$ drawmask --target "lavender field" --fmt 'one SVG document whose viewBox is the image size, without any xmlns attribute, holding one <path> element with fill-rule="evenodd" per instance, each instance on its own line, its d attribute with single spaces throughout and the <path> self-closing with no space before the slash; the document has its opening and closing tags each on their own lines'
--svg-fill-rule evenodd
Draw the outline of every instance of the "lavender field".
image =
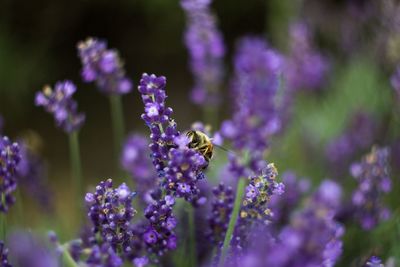
<svg viewBox="0 0 400 267">
<path fill-rule="evenodd" d="M 207 0 L 28 1 L 4 0 L 0 8 L 0 267 L 333 267 L 400 267 L 400 4 L 394 0 L 251 0 L 247 1 Z"/>
</svg>

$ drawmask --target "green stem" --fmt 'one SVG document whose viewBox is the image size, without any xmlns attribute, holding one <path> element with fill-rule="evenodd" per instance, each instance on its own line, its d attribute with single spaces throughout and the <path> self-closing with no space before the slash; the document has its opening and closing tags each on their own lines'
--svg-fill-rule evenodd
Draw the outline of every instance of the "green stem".
<svg viewBox="0 0 400 267">
<path fill-rule="evenodd" d="M 223 244 L 220 257 L 218 266 L 220 267 L 224 266 L 225 260 L 233 233 L 233 232 L 235 228 L 239 213 L 246 183 L 246 181 L 244 178 L 240 178 L 237 187 L 236 195 L 233 210 L 230 218 L 228 227 Z"/>
<path fill-rule="evenodd" d="M 125 131 L 122 102 L 122 99 L 120 95 L 111 95 L 110 98 L 110 103 L 112 122 L 113 132 L 114 146 L 114 150 L 116 162 L 116 166 L 118 171 L 121 172 L 121 170 L 119 161 L 122 144 L 124 136 L 124 131 Z"/>
<path fill-rule="evenodd" d="M 70 157 L 70 161 L 72 172 L 74 186 L 75 192 L 78 197 L 78 199 L 81 199 L 83 191 L 82 186 L 82 171 L 81 167 L 80 150 L 79 144 L 78 131 L 73 131 L 75 132 L 70 133 L 69 137 Z"/>
<path fill-rule="evenodd" d="M 6 236 L 7 226 L 6 213 L 1 213 L 0 216 L 1 216 L 0 221 L 1 219 L 1 237 L 0 237 L 3 242 L 5 242 Z"/>
<path fill-rule="evenodd" d="M 196 244 L 195 219 L 194 217 L 195 215 L 193 206 L 189 203 L 187 203 L 188 226 L 189 230 L 189 257 L 190 259 L 189 266 L 197 266 Z"/>
<path fill-rule="evenodd" d="M 62 256 L 62 260 L 63 266 L 68 267 L 79 267 L 77 263 L 74 260 L 70 254 L 67 248 L 64 248 L 63 251 Z"/>
</svg>

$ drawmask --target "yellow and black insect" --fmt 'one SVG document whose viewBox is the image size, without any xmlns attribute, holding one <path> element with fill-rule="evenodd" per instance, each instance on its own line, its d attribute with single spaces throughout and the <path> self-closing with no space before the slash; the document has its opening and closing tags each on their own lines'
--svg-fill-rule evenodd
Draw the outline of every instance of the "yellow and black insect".
<svg viewBox="0 0 400 267">
<path fill-rule="evenodd" d="M 189 139 L 188 147 L 195 150 L 201 154 L 202 154 L 205 159 L 207 163 L 207 165 L 203 168 L 206 169 L 213 155 L 213 150 L 214 146 L 211 141 L 211 138 L 209 137 L 204 133 L 200 131 L 196 130 L 191 130 L 186 133 L 186 135 Z"/>
</svg>

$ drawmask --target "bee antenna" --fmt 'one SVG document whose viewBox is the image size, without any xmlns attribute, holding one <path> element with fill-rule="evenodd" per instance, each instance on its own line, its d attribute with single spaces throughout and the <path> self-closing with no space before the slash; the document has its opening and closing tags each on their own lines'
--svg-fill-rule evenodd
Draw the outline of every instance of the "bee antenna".
<svg viewBox="0 0 400 267">
<path fill-rule="evenodd" d="M 213 145 L 226 152 L 233 155 L 237 156 L 237 153 L 234 152 L 222 146 L 215 144 L 213 144 Z"/>
</svg>

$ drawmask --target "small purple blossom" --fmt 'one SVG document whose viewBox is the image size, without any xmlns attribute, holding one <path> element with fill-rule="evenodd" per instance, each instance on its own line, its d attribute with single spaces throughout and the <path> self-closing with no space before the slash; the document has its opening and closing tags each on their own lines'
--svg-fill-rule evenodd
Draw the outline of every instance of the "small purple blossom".
<svg viewBox="0 0 400 267">
<path fill-rule="evenodd" d="M 81 74 L 84 81 L 87 82 L 91 82 L 95 81 L 98 88 L 104 93 L 112 95 L 113 94 L 125 94 L 131 92 L 132 88 L 132 81 L 125 76 L 125 71 L 123 67 L 123 63 L 120 58 L 118 52 L 115 50 L 107 49 L 107 45 L 104 41 L 93 38 L 87 38 L 86 40 L 78 43 L 78 51 L 83 67 Z"/>
<path fill-rule="evenodd" d="M 376 256 L 371 256 L 364 266 L 367 267 L 384 267 L 383 263 L 382 263 L 381 259 Z"/>
<path fill-rule="evenodd" d="M 383 195 L 387 194 L 391 189 L 391 179 L 389 175 L 389 148 L 378 148 L 374 147 L 371 152 L 364 157 L 361 162 L 355 163 L 352 165 L 350 171 L 352 175 L 358 183 L 358 186 L 352 196 L 352 202 L 356 209 L 355 216 L 358 221 L 364 230 L 371 230 L 381 221 L 388 219 L 389 215 L 389 210 L 383 205 L 382 200 Z"/>
<path fill-rule="evenodd" d="M 146 257 L 138 257 L 133 260 L 133 262 L 134 266 L 137 267 L 144 267 L 149 263 L 149 259 Z"/>
<path fill-rule="evenodd" d="M 0 136 L 0 178 L 2 181 L 0 185 L 1 202 L 0 203 L 0 212 L 6 213 L 11 205 L 15 203 L 15 198 L 13 194 L 17 187 L 17 182 L 16 178 L 19 165 L 21 158 L 20 150 L 20 146 L 16 143 L 12 143 L 8 137 L 4 136 L 5 137 Z"/>
<path fill-rule="evenodd" d="M 59 127 L 67 133 L 70 133 L 79 130 L 83 124 L 85 120 L 85 115 L 77 110 L 78 106 L 76 102 L 72 97 L 76 90 L 76 86 L 72 82 L 67 80 L 68 81 L 57 82 L 55 85 L 54 90 L 49 86 L 45 86 L 42 92 L 38 92 L 36 95 L 35 102 L 36 106 L 43 106 L 45 110 L 53 115 L 55 119 L 57 126 Z"/>
<path fill-rule="evenodd" d="M 195 80 L 195 84 L 192 90 L 191 97 L 193 102 L 197 104 L 208 105 L 212 106 L 218 104 L 219 100 L 219 90 L 223 81 L 223 58 L 225 53 L 225 49 L 221 32 L 218 30 L 216 18 L 212 13 L 210 9 L 211 1 L 193 0 L 181 0 L 181 5 L 185 12 L 187 19 L 187 23 L 185 35 L 185 44 L 189 52 L 191 70 Z"/>
</svg>

